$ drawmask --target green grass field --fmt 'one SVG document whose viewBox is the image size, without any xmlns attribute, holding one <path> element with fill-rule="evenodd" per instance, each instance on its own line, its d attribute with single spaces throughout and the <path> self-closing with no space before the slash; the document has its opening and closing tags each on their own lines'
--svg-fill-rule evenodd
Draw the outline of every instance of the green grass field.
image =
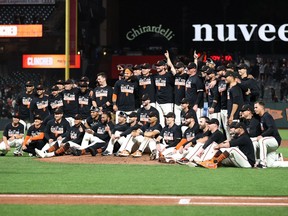
<svg viewBox="0 0 288 216">
<path fill-rule="evenodd" d="M 48 193 L 59 193 L 76 194 L 80 193 L 91 194 L 119 194 L 176 195 L 222 195 L 227 196 L 231 195 L 266 196 L 288 196 L 288 184 L 287 186 L 288 173 L 286 168 L 256 169 L 220 168 L 216 170 L 212 170 L 176 165 L 151 165 L 147 166 L 143 165 L 114 165 L 92 164 L 75 164 L 47 163 L 27 156 L 21 157 L 13 157 L 11 150 L 8 155 L 4 157 L 0 157 L 0 171 L 1 175 L 0 182 L 0 193 Z M 229 207 L 173 206 L 166 207 L 144 206 L 108 206 L 104 205 L 96 206 L 82 205 L 84 206 L 54 205 L 0 205 L 0 209 L 1 215 L 60 215 L 64 216 L 69 215 L 93 215 L 97 214 L 104 215 L 191 215 L 262 215 L 287 215 L 288 208 L 282 207 Z M 288 148 L 280 147 L 279 151 L 283 152 L 284 156 L 288 158 Z M 281 136 L 288 139 L 288 135 L 287 131 L 281 131 Z"/>
</svg>

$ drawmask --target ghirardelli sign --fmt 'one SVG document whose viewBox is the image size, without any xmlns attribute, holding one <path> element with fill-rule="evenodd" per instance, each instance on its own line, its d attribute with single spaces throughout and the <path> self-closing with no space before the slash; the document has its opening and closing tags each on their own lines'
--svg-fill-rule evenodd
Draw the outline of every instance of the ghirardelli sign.
<svg viewBox="0 0 288 216">
<path fill-rule="evenodd" d="M 285 42 L 288 42 L 288 24 L 281 24 L 278 28 L 271 24 L 264 24 L 260 25 L 256 24 L 217 24 L 213 25 L 207 24 L 194 24 L 192 25 L 194 32 L 193 36 L 192 41 L 220 41 L 224 42 L 229 41 L 238 41 L 241 34 L 245 41 L 250 41 L 253 35 L 256 34 L 258 35 L 259 39 L 265 42 L 270 42 L 276 39 L 279 39 Z M 235 34 L 237 30 L 237 35 Z"/>
<path fill-rule="evenodd" d="M 129 31 L 126 34 L 126 39 L 131 41 L 135 39 L 137 37 L 141 35 L 146 33 L 150 33 L 152 32 L 157 33 L 161 35 L 167 39 L 169 42 L 175 35 L 172 30 L 168 29 L 170 28 L 165 28 L 161 25 L 163 24 L 160 24 L 156 26 L 155 25 L 151 25 L 143 26 L 139 25 L 137 28 L 133 28 Z"/>
</svg>

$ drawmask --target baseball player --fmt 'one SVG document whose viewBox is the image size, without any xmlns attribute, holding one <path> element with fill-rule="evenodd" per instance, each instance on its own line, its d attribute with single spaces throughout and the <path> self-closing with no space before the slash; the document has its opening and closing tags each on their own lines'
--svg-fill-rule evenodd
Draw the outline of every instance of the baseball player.
<svg viewBox="0 0 288 216">
<path fill-rule="evenodd" d="M 161 130 L 160 134 L 156 139 L 156 144 L 155 148 L 151 152 L 150 159 L 159 159 L 159 162 L 166 162 L 165 156 L 172 151 L 168 150 L 170 148 L 174 148 L 181 139 L 182 138 L 182 134 L 180 126 L 176 125 L 175 122 L 175 115 L 173 112 L 169 112 L 168 114 L 164 116 L 166 119 L 166 126 Z M 162 142 L 159 141 L 163 140 L 162 141 Z"/>
<path fill-rule="evenodd" d="M 164 60 L 159 60 L 155 65 L 157 73 L 155 76 L 156 96 L 156 107 L 159 112 L 160 122 L 160 123 L 163 127 L 165 125 L 164 116 L 168 113 L 173 111 L 173 107 L 174 97 L 173 93 L 174 91 L 174 78 L 173 74 L 169 71 L 170 72 L 167 72 L 166 63 Z"/>
<path fill-rule="evenodd" d="M 3 134 L 3 140 L 0 144 L 0 154 L 1 156 L 5 156 L 8 152 L 10 149 L 10 147 L 15 147 L 14 154 L 14 156 L 21 156 L 23 155 L 22 150 L 22 146 L 24 134 L 24 127 L 23 125 L 19 123 L 20 119 L 19 115 L 13 115 L 12 118 L 12 122 L 7 124 L 4 129 Z"/>
<path fill-rule="evenodd" d="M 255 161 L 255 157 L 254 148 L 251 140 L 246 130 L 246 125 L 242 122 L 240 122 L 235 125 L 235 132 L 236 136 L 230 141 L 227 140 L 219 144 L 214 146 L 214 150 L 218 150 L 211 160 L 201 162 L 197 163 L 197 164 L 206 168 L 213 169 L 217 168 L 221 163 L 224 165 L 231 165 L 236 167 L 245 168 L 250 168 L 254 167 Z"/>
<path fill-rule="evenodd" d="M 45 145 L 41 150 L 37 149 L 35 149 L 36 154 L 38 157 L 42 157 L 50 147 L 57 143 L 59 147 L 60 146 L 64 138 L 68 136 L 69 135 L 70 125 L 68 121 L 63 117 L 63 111 L 60 107 L 54 111 L 54 119 L 50 120 L 47 124 L 45 128 L 45 138 L 48 142 Z"/>
<path fill-rule="evenodd" d="M 97 78 L 96 78 L 98 85 L 93 91 L 94 92 L 92 100 L 92 103 L 94 107 L 98 107 L 100 111 L 111 111 L 113 110 L 112 105 L 112 99 L 113 89 L 112 87 L 107 85 L 107 77 L 105 73 L 102 72 L 97 74 Z"/>
<path fill-rule="evenodd" d="M 30 81 L 27 81 L 25 85 L 25 91 L 19 94 L 16 100 L 14 113 L 18 113 L 18 114 L 20 118 L 20 123 L 24 125 L 24 131 L 28 129 L 30 126 L 30 104 L 32 100 L 35 96 L 34 88 L 34 84 Z"/>
<path fill-rule="evenodd" d="M 227 91 L 227 100 L 228 120 L 228 124 L 230 124 L 234 121 L 239 121 L 239 116 L 240 110 L 244 103 L 243 97 L 243 93 L 241 89 L 237 83 L 235 79 L 236 78 L 236 74 L 233 72 L 228 71 L 227 73 L 226 71 L 226 81 L 229 86 L 228 90 Z"/>
<path fill-rule="evenodd" d="M 42 149 L 43 148 L 45 144 L 44 133 L 45 128 L 43 124 L 41 123 L 43 122 L 41 116 L 37 115 L 34 118 L 34 124 L 30 126 L 27 132 L 27 134 L 22 145 L 22 150 L 32 156 L 36 156 L 35 148 L 40 149 Z"/>
<path fill-rule="evenodd" d="M 278 155 L 276 151 L 280 145 L 282 140 L 277 128 L 274 120 L 272 116 L 267 112 L 265 112 L 265 105 L 263 102 L 257 101 L 254 105 L 254 110 L 256 114 L 260 116 L 261 133 L 262 134 L 257 137 L 258 142 L 256 147 L 259 149 L 259 157 L 260 161 L 259 162 L 256 166 L 259 168 L 274 167 L 287 167 L 288 163 L 284 161 L 279 161 L 278 159 Z"/>
<path fill-rule="evenodd" d="M 78 94 L 78 101 L 79 107 L 78 105 L 79 110 L 79 114 L 81 115 L 83 119 L 86 119 L 89 115 L 90 117 L 90 109 L 92 105 L 92 97 L 90 96 L 91 92 L 89 88 L 88 89 L 88 84 L 85 82 L 81 82 L 83 83 L 79 84 L 80 90 Z"/>
<path fill-rule="evenodd" d="M 187 66 L 188 70 L 187 73 L 189 76 L 189 77 L 186 82 L 186 87 L 185 98 L 189 100 L 189 103 L 194 111 L 196 112 L 197 116 L 197 118 L 200 118 L 202 115 L 204 104 L 204 84 L 202 78 L 201 79 L 197 73 L 197 66 L 194 62 L 190 62 Z"/>
<path fill-rule="evenodd" d="M 137 120 L 143 124 L 143 125 L 147 124 L 149 120 L 149 116 L 148 114 L 152 111 L 157 113 L 157 119 L 159 119 L 159 113 L 157 109 L 151 105 L 150 100 L 150 98 L 148 94 L 144 94 L 141 99 L 142 99 L 142 104 L 141 108 L 138 109 L 137 114 Z"/>
<path fill-rule="evenodd" d="M 90 116 L 86 119 L 85 124 L 84 124 L 86 128 L 91 128 L 98 124 L 100 120 L 100 116 L 99 113 L 100 111 L 98 107 L 91 106 L 90 111 Z"/>
<path fill-rule="evenodd" d="M 63 100 L 62 93 L 61 95 L 58 87 L 59 86 L 54 85 L 51 89 L 51 93 L 48 98 L 48 102 L 50 114 L 52 114 L 53 117 L 54 111 L 54 110 L 61 107 L 62 109 L 63 107 Z"/>
</svg>

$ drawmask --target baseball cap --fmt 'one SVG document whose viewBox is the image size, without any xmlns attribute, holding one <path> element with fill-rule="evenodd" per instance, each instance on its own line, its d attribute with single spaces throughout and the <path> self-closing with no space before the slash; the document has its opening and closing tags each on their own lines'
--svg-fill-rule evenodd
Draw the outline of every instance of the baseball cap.
<svg viewBox="0 0 288 216">
<path fill-rule="evenodd" d="M 133 117 L 137 117 L 137 113 L 136 112 L 132 112 L 128 115 L 131 119 Z"/>
<path fill-rule="evenodd" d="M 125 112 L 121 111 L 120 111 L 118 115 L 119 116 L 126 118 L 127 118 L 127 114 Z"/>
<path fill-rule="evenodd" d="M 226 70 L 226 67 L 223 65 L 219 66 L 215 69 L 218 71 Z"/>
<path fill-rule="evenodd" d="M 83 118 L 81 114 L 76 114 L 74 117 L 75 120 L 82 120 Z"/>
<path fill-rule="evenodd" d="M 56 86 L 52 86 L 51 89 L 51 91 L 58 91 L 60 89 Z"/>
<path fill-rule="evenodd" d="M 215 73 L 214 69 L 210 68 L 206 71 L 204 72 L 208 75 L 213 74 L 215 74 Z"/>
<path fill-rule="evenodd" d="M 194 120 L 194 116 L 191 112 L 188 112 L 187 114 L 186 112 L 185 119 L 193 118 Z"/>
<path fill-rule="evenodd" d="M 246 126 L 244 122 L 238 122 L 235 126 L 234 128 L 237 129 L 237 128 L 241 128 L 245 130 L 246 132 Z"/>
<path fill-rule="evenodd" d="M 164 117 L 169 118 L 175 118 L 175 114 L 172 112 L 170 112 L 165 115 L 164 116 Z"/>
<path fill-rule="evenodd" d="M 42 119 L 40 115 L 35 115 L 34 118 L 35 121 L 37 119 L 42 121 Z"/>
<path fill-rule="evenodd" d="M 141 65 L 141 68 L 144 69 L 151 69 L 151 65 L 149 63 L 145 63 Z"/>
<path fill-rule="evenodd" d="M 227 68 L 231 69 L 235 69 L 236 67 L 237 66 L 233 63 L 231 62 L 227 64 L 226 67 Z"/>
<path fill-rule="evenodd" d="M 57 84 L 64 85 L 64 81 L 62 80 L 57 80 L 55 84 Z"/>
<path fill-rule="evenodd" d="M 181 104 L 189 104 L 189 100 L 187 98 L 183 98 L 181 101 Z"/>
<path fill-rule="evenodd" d="M 254 111 L 252 106 L 250 104 L 246 104 L 242 106 L 241 110 L 242 112 L 246 111 L 250 111 L 253 112 Z"/>
<path fill-rule="evenodd" d="M 218 119 L 214 118 L 213 118 L 208 121 L 206 122 L 209 124 L 217 124 L 219 127 L 219 123 Z"/>
<path fill-rule="evenodd" d="M 42 85 L 37 85 L 36 89 L 39 90 L 44 90 L 44 86 Z"/>
<path fill-rule="evenodd" d="M 188 69 L 196 69 L 197 67 L 197 65 L 193 62 L 189 62 L 187 66 Z"/>
<path fill-rule="evenodd" d="M 209 67 L 205 65 L 203 65 L 200 69 L 200 71 L 204 72 L 208 70 L 210 67 Z"/>
<path fill-rule="evenodd" d="M 20 117 L 18 113 L 14 113 L 16 114 L 12 115 L 13 119 L 14 118 L 20 119 Z"/>
<path fill-rule="evenodd" d="M 99 108 L 97 107 L 91 106 L 90 111 L 95 112 L 99 112 Z"/>
<path fill-rule="evenodd" d="M 158 115 L 156 111 L 150 111 L 148 115 L 150 117 L 157 117 Z"/>
<path fill-rule="evenodd" d="M 227 71 L 225 75 L 225 77 L 227 77 L 232 76 L 232 77 L 236 78 L 237 74 L 236 73 L 231 71 Z"/>
<path fill-rule="evenodd" d="M 34 83 L 30 81 L 27 81 L 25 85 L 26 87 L 30 87 L 34 86 Z"/>
<path fill-rule="evenodd" d="M 150 100 L 149 95 L 148 94 L 144 94 L 142 97 L 142 101 Z"/>
<path fill-rule="evenodd" d="M 82 83 L 78 86 L 83 87 L 88 87 L 88 83 L 84 82 L 85 83 Z"/>
<path fill-rule="evenodd" d="M 158 66 L 162 66 L 166 65 L 166 61 L 162 60 L 159 60 L 159 62 L 158 60 L 156 64 L 153 65 Z"/>
<path fill-rule="evenodd" d="M 235 128 L 235 127 L 238 122 L 232 122 L 229 126 L 229 128 Z"/>
<path fill-rule="evenodd" d="M 63 114 L 63 109 L 61 108 L 57 108 L 54 112 L 54 114 Z"/>
<path fill-rule="evenodd" d="M 82 76 L 80 80 L 81 81 L 85 82 L 89 82 L 89 78 L 86 76 Z"/>
<path fill-rule="evenodd" d="M 138 64 L 135 65 L 131 68 L 134 70 L 141 70 L 142 65 Z"/>
<path fill-rule="evenodd" d="M 247 65 L 243 63 L 240 64 L 236 67 L 239 69 L 248 69 L 249 68 L 248 65 Z"/>
<path fill-rule="evenodd" d="M 174 67 L 178 69 L 181 68 L 185 68 L 186 67 L 183 62 L 177 62 Z"/>
<path fill-rule="evenodd" d="M 131 67 L 125 67 L 124 72 L 125 74 L 125 72 L 129 72 L 133 74 L 133 71 Z"/>
<path fill-rule="evenodd" d="M 70 79 L 69 79 L 65 81 L 64 84 L 73 84 L 73 81 Z"/>
</svg>

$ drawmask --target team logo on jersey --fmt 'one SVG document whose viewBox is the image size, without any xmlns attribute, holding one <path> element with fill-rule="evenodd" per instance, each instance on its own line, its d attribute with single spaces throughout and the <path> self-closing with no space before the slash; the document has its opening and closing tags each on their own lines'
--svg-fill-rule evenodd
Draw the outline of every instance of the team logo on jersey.
<svg viewBox="0 0 288 216">
<path fill-rule="evenodd" d="M 105 134 L 105 128 L 100 127 L 98 128 L 96 133 L 99 134 Z"/>
<path fill-rule="evenodd" d="M 79 96 L 78 101 L 80 105 L 88 105 L 89 103 L 89 99 L 83 96 Z"/>
<path fill-rule="evenodd" d="M 174 140 L 174 136 L 173 132 L 167 131 L 165 131 L 163 135 L 163 139 L 166 141 L 173 141 Z"/>
<path fill-rule="evenodd" d="M 64 128 L 61 126 L 52 126 L 50 130 L 52 133 L 56 134 L 60 135 L 58 134 L 63 134 L 64 132 Z"/>
<path fill-rule="evenodd" d="M 63 106 L 63 102 L 60 98 L 60 100 L 56 100 L 50 103 L 51 108 L 54 109 L 58 108 Z"/>
<path fill-rule="evenodd" d="M 74 93 L 65 93 L 64 96 L 64 100 L 67 101 L 75 101 L 76 96 L 75 95 Z"/>
<path fill-rule="evenodd" d="M 225 91 L 227 87 L 227 84 L 224 82 L 220 82 L 218 86 L 218 91 L 221 92 Z"/>
<path fill-rule="evenodd" d="M 38 136 L 40 133 L 40 131 L 32 131 L 31 134 L 32 137 Z"/>
<path fill-rule="evenodd" d="M 72 141 L 73 140 L 77 139 L 77 133 L 75 131 L 71 131 L 70 133 L 70 137 Z"/>
<path fill-rule="evenodd" d="M 23 97 L 22 100 L 22 104 L 29 107 L 30 105 L 31 100 L 32 102 L 32 98 L 28 97 L 28 98 Z"/>
<path fill-rule="evenodd" d="M 21 134 L 20 133 L 19 129 L 14 130 L 16 129 L 13 130 L 9 129 L 8 132 L 8 137 L 12 137 L 13 136 Z"/>
<path fill-rule="evenodd" d="M 142 86 L 147 85 L 151 85 L 152 81 L 151 83 L 151 78 L 150 77 L 144 78 L 145 77 L 139 79 L 139 85 Z"/>
<path fill-rule="evenodd" d="M 175 86 L 179 86 L 180 87 L 181 86 L 185 86 L 186 84 L 186 80 L 180 77 L 176 77 L 178 78 L 175 78 Z"/>
<path fill-rule="evenodd" d="M 125 94 L 129 93 L 133 94 L 134 92 L 134 86 L 126 85 L 121 85 L 121 92 L 123 93 L 127 93 Z"/>
<path fill-rule="evenodd" d="M 108 97 L 108 90 L 104 89 L 100 89 L 102 90 L 97 90 L 95 93 L 95 94 L 97 98 L 104 97 Z"/>
<path fill-rule="evenodd" d="M 37 109 L 41 109 L 45 110 L 48 106 L 48 100 L 44 100 L 46 101 L 39 101 L 36 103 Z"/>
<path fill-rule="evenodd" d="M 140 122 L 146 122 L 144 123 L 148 122 L 149 118 L 147 114 L 148 113 L 141 113 L 140 116 Z"/>
<path fill-rule="evenodd" d="M 166 79 L 156 78 L 155 81 L 155 85 L 158 87 L 165 87 L 166 85 Z"/>
</svg>

